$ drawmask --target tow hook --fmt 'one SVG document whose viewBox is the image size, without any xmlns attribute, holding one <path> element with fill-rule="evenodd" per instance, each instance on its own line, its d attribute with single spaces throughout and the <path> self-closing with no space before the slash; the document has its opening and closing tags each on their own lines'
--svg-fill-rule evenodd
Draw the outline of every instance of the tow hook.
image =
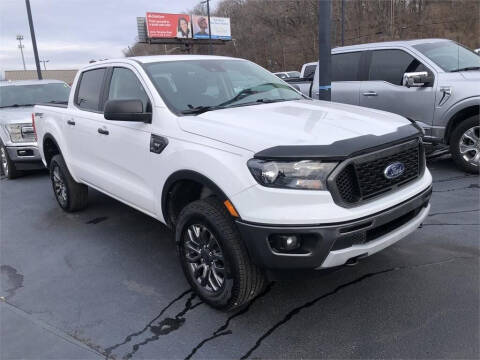
<svg viewBox="0 0 480 360">
<path fill-rule="evenodd" d="M 354 266 L 358 264 L 361 259 L 368 257 L 368 253 L 364 253 L 354 257 L 350 258 L 345 264 L 345 266 Z"/>
</svg>

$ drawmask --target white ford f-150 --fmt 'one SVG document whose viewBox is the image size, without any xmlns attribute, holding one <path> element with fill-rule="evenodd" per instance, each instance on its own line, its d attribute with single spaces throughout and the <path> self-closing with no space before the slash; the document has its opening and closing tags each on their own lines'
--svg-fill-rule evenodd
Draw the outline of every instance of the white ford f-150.
<svg viewBox="0 0 480 360">
<path fill-rule="evenodd" d="M 174 229 L 179 258 L 188 281 L 201 298 L 210 305 L 226 310 L 241 306 L 257 295 L 263 288 L 267 274 L 276 270 L 323 269 L 349 264 L 383 249 L 416 230 L 428 214 L 432 178 L 426 166 L 420 130 L 411 122 L 400 116 L 377 110 L 309 99 L 266 70 L 251 62 L 233 58 L 206 56 L 153 56 L 103 61 L 86 66 L 77 74 L 67 106 L 36 106 L 34 121 L 40 151 L 44 164 L 48 166 L 55 196 L 62 210 L 75 211 L 86 207 L 88 187 L 96 189 L 155 218 Z"/>
</svg>

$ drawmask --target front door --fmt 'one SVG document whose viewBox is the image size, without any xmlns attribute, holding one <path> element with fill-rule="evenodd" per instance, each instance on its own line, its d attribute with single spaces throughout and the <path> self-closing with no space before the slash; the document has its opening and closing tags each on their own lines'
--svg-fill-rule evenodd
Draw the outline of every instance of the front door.
<svg viewBox="0 0 480 360">
<path fill-rule="evenodd" d="M 371 58 L 369 62 L 368 77 L 367 81 L 362 82 L 360 90 L 360 106 L 378 109 L 398 114 L 413 120 L 427 124 L 431 124 L 433 120 L 433 114 L 435 106 L 435 92 L 434 88 L 435 80 L 423 87 L 407 87 L 402 85 L 403 76 L 405 72 L 427 71 L 433 76 L 433 72 L 410 54 L 402 50 L 396 49 L 387 49 L 383 50 L 376 50 L 371 52 Z"/>
</svg>

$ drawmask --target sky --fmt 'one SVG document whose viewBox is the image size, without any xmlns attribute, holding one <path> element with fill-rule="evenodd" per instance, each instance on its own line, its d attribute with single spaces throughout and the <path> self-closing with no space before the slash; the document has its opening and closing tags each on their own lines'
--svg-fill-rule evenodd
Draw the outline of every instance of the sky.
<svg viewBox="0 0 480 360">
<path fill-rule="evenodd" d="M 174 13 L 182 13 L 198 4 L 200 0 L 83 0 L 30 0 L 39 56 L 40 60 L 44 59 L 49 61 L 46 65 L 47 69 L 77 69 L 92 59 L 114 58 L 123 56 L 122 50 L 135 43 L 135 39 L 137 35 L 136 22 L 136 16 L 145 16 L 146 11 Z M 0 0 L 0 71 L 22 69 L 23 65 L 16 35 L 23 34 L 24 54 L 27 69 L 31 70 L 35 69 L 35 63 L 25 4 L 25 0 Z"/>
</svg>

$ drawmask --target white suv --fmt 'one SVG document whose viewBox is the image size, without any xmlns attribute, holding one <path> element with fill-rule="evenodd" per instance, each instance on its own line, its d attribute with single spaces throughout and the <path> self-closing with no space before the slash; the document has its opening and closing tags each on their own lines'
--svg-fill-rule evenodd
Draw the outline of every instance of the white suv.
<svg viewBox="0 0 480 360">
<path fill-rule="evenodd" d="M 243 305 L 259 293 L 265 283 L 265 273 L 281 269 L 322 269 L 353 263 L 390 245 L 414 231 L 428 215 L 432 176 L 426 168 L 420 130 L 403 117 L 381 111 L 309 99 L 258 65 L 241 59 L 204 56 L 155 56 L 112 60 L 90 64 L 79 71 L 67 106 L 36 106 L 35 123 L 42 160 L 50 169 L 52 184 L 59 205 L 66 211 L 75 211 L 86 207 L 88 186 L 97 189 L 157 219 L 174 229 L 179 257 L 188 281 L 204 301 L 217 308 L 230 309 Z"/>
</svg>

